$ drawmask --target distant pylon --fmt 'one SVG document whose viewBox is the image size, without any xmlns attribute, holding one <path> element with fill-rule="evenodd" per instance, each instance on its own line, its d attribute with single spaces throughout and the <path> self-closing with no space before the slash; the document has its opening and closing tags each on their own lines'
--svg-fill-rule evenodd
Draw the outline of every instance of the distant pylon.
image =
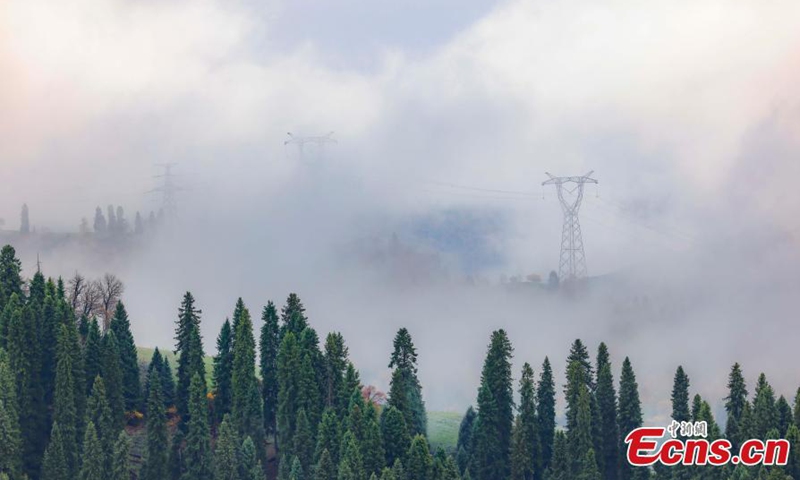
<svg viewBox="0 0 800 480">
<path fill-rule="evenodd" d="M 556 185 L 558 197 L 561 204 L 564 217 L 559 266 L 559 278 L 563 281 L 573 280 L 585 277 L 587 273 L 586 261 L 578 215 L 583 197 L 585 183 L 599 183 L 591 177 L 593 170 L 583 176 L 557 177 L 545 172 L 550 178 L 541 185 Z M 565 184 L 575 184 L 569 186 Z"/>
<path fill-rule="evenodd" d="M 173 220 L 177 215 L 177 204 L 176 193 L 183 189 L 176 185 L 174 181 L 175 176 L 172 172 L 172 168 L 178 163 L 166 163 L 164 164 L 156 164 L 156 166 L 164 168 L 164 174 L 155 176 L 152 178 L 163 178 L 163 183 L 147 193 L 158 192 L 162 192 L 162 212 L 167 219 Z"/>
<path fill-rule="evenodd" d="M 290 138 L 284 142 L 284 145 L 293 144 L 297 146 L 298 150 L 299 159 L 305 161 L 307 153 L 305 146 L 308 144 L 314 145 L 317 149 L 317 155 L 320 156 L 324 151 L 325 145 L 330 143 L 334 144 L 339 143 L 332 137 L 335 132 L 332 131 L 327 134 L 320 136 L 298 136 L 294 135 L 290 132 L 286 132 Z"/>
</svg>

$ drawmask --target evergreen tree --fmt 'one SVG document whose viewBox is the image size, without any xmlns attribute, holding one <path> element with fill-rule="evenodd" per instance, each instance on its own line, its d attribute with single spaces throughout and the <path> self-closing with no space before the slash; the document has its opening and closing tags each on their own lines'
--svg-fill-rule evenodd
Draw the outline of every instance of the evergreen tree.
<svg viewBox="0 0 800 480">
<path fill-rule="evenodd" d="M 120 356 L 114 332 L 110 330 L 102 339 L 101 352 L 101 374 L 103 378 L 108 396 L 108 401 L 113 417 L 120 429 L 124 425 L 125 400 L 123 393 L 123 380 L 121 366 Z"/>
<path fill-rule="evenodd" d="M 360 447 L 356 438 L 352 431 L 347 431 L 342 438 L 341 453 L 341 459 L 339 464 L 338 477 L 341 480 L 347 479 L 360 480 L 366 479 Z"/>
<path fill-rule="evenodd" d="M 671 399 L 672 399 L 672 418 L 677 422 L 689 421 L 691 417 L 689 406 L 689 379 L 682 366 L 679 366 L 675 374 Z"/>
<path fill-rule="evenodd" d="M 214 480 L 239 480 L 238 460 L 238 456 L 237 452 L 239 443 L 238 436 L 232 424 L 229 416 L 225 416 L 219 427 L 214 456 Z"/>
<path fill-rule="evenodd" d="M 0 474 L 5 474 L 12 478 L 16 478 L 19 474 L 22 462 L 21 453 L 21 443 L 15 383 L 12 375 L 7 356 L 4 350 L 0 349 Z"/>
<path fill-rule="evenodd" d="M 47 406 L 44 402 L 45 395 L 40 378 L 42 361 L 39 339 L 39 326 L 32 305 L 25 305 L 12 314 L 8 327 L 8 355 L 10 369 L 15 378 L 19 413 L 19 425 L 22 438 L 23 456 L 23 472 L 32 478 L 37 478 L 42 462 L 42 457 L 47 441 Z"/>
<path fill-rule="evenodd" d="M 318 461 L 315 467 L 313 480 L 335 480 L 336 476 L 335 471 L 335 463 L 327 449 L 323 449 L 318 456 Z"/>
<path fill-rule="evenodd" d="M 739 430 L 744 407 L 747 402 L 747 396 L 748 394 L 744 377 L 740 365 L 736 362 L 732 367 L 729 375 L 728 386 L 729 393 L 725 400 L 725 408 L 727 413 L 726 436 L 732 443 L 735 452 L 743 440 Z"/>
<path fill-rule="evenodd" d="M 212 476 L 210 457 L 211 450 L 209 442 L 208 406 L 204 381 L 200 379 L 199 374 L 195 373 L 190 388 L 189 410 L 190 414 L 190 419 L 187 426 L 186 443 L 183 456 L 187 469 L 184 475 L 184 480 L 210 480 Z"/>
<path fill-rule="evenodd" d="M 278 382 L 279 386 L 278 393 L 277 424 L 281 448 L 287 447 L 291 449 L 299 400 L 299 387 L 296 373 L 300 367 L 300 349 L 295 334 L 288 331 L 282 340 L 278 358 Z"/>
<path fill-rule="evenodd" d="M 469 406 L 460 424 L 456 447 L 457 463 L 459 468 L 459 472 L 463 474 L 468 467 L 472 449 L 472 436 L 474 429 L 477 415 L 472 406 Z"/>
<path fill-rule="evenodd" d="M 308 320 L 305 314 L 305 308 L 296 293 L 290 293 L 284 306 L 281 311 L 281 319 L 282 323 L 281 330 L 281 338 L 288 332 L 293 332 L 297 337 L 304 329 L 308 327 Z"/>
<path fill-rule="evenodd" d="M 458 468 L 453 458 L 447 454 L 443 448 L 439 447 L 434 455 L 433 460 L 434 461 L 432 478 L 435 480 L 459 480 L 460 478 Z"/>
<path fill-rule="evenodd" d="M 589 451 L 593 449 L 592 424 L 590 391 L 585 382 L 585 371 L 583 365 L 577 360 L 573 360 L 568 366 L 568 399 L 567 424 L 567 449 L 570 459 L 569 469 L 572 477 L 576 478 L 583 473 L 588 466 L 583 463 Z M 594 467 L 596 468 L 596 461 Z"/>
<path fill-rule="evenodd" d="M 366 409 L 368 413 L 364 416 L 363 433 L 363 439 L 361 440 L 362 456 L 364 463 L 365 473 L 368 475 L 372 473 L 378 474 L 385 465 L 385 452 L 381 436 L 380 428 L 377 421 L 374 408 L 371 404 L 367 404 Z"/>
<path fill-rule="evenodd" d="M 68 348 L 68 326 L 62 325 L 60 330 L 58 342 L 58 356 L 55 391 L 55 401 L 53 415 L 53 419 L 60 427 L 60 433 L 64 442 L 64 451 L 66 458 L 68 473 L 72 475 L 77 472 L 78 460 L 75 456 L 74 445 L 79 445 L 78 432 L 78 419 L 75 399 L 76 395 L 75 386 L 72 375 L 72 356 Z"/>
<path fill-rule="evenodd" d="M 99 234 L 103 234 L 107 232 L 107 222 L 105 217 L 103 214 L 102 209 L 98 206 L 96 209 L 94 218 L 93 227 L 95 233 Z"/>
<path fill-rule="evenodd" d="M 786 473 L 790 475 L 793 478 L 800 478 L 800 429 L 795 425 L 793 424 L 788 427 L 786 438 L 790 444 L 790 450 L 788 462 L 786 466 Z"/>
<path fill-rule="evenodd" d="M 84 350 L 85 388 L 86 395 L 90 394 L 96 377 L 101 374 L 103 357 L 102 357 L 101 336 L 99 326 L 96 319 L 92 318 L 88 323 L 88 327 Z"/>
<path fill-rule="evenodd" d="M 408 478 L 412 478 L 416 480 L 432 480 L 433 468 L 433 460 L 431 456 L 426 438 L 422 435 L 418 435 L 413 438 L 406 456 L 405 468 Z"/>
<path fill-rule="evenodd" d="M 754 437 L 762 440 L 767 438 L 767 432 L 773 428 L 777 429 L 779 420 L 778 415 L 778 411 L 776 407 L 774 391 L 768 382 L 765 375 L 761 372 L 756 386 L 752 412 L 753 416 L 753 430 L 751 433 Z"/>
<path fill-rule="evenodd" d="M 145 380 L 145 394 L 149 399 L 150 385 L 149 380 L 153 374 L 159 376 L 159 384 L 161 388 L 164 401 L 165 409 L 175 405 L 175 386 L 172 371 L 168 359 L 164 357 L 156 346 L 147 371 L 147 376 Z"/>
<path fill-rule="evenodd" d="M 21 277 L 21 262 L 16 256 L 16 250 L 10 245 L 5 245 L 0 251 L 0 310 L 4 309 L 6 304 L 15 293 L 19 298 L 23 298 L 22 285 L 23 287 L 23 281 Z"/>
<path fill-rule="evenodd" d="M 512 436 L 511 473 L 511 478 L 517 480 L 533 480 L 540 469 L 540 449 L 538 439 L 538 423 L 536 417 L 536 410 L 534 374 L 530 364 L 524 363 L 522 370 L 519 392 L 520 398 L 519 411 Z"/>
<path fill-rule="evenodd" d="M 384 410 L 383 419 L 381 427 L 385 453 L 385 460 L 386 465 L 393 465 L 396 459 L 402 460 L 410 446 L 411 438 L 408 431 L 403 414 L 393 406 L 389 406 Z M 459 443 L 463 440 L 459 435 Z"/>
<path fill-rule="evenodd" d="M 163 480 L 168 478 L 168 436 L 163 399 L 161 395 L 160 381 L 159 376 L 153 375 L 150 379 L 150 395 L 148 400 L 147 417 L 147 453 L 145 461 L 141 469 L 140 480 Z"/>
<path fill-rule="evenodd" d="M 595 387 L 594 380 L 594 370 L 591 364 L 588 350 L 579 338 L 573 342 L 566 364 L 569 365 L 573 362 L 578 362 L 581 367 L 582 377 L 590 391 L 593 392 Z"/>
<path fill-rule="evenodd" d="M 289 480 L 304 480 L 304 471 L 301 462 L 298 457 L 294 457 L 292 463 L 290 473 Z"/>
<path fill-rule="evenodd" d="M 395 407 L 404 414 L 410 435 L 427 435 L 427 414 L 421 392 L 421 385 L 417 376 L 417 353 L 410 335 L 407 329 L 401 328 L 397 333 L 394 339 L 394 348 L 389 365 L 394 370 L 391 381 L 389 395 L 388 404 Z"/>
<path fill-rule="evenodd" d="M 111 463 L 109 480 L 130 480 L 131 477 L 128 462 L 130 453 L 130 438 L 124 430 L 119 433 L 119 434 L 113 448 L 113 454 Z"/>
<path fill-rule="evenodd" d="M 341 432 L 339 419 L 335 411 L 328 407 L 324 412 L 318 428 L 315 456 L 316 461 L 320 463 L 322 453 L 326 451 L 331 463 L 337 464 L 339 460 L 339 446 L 341 439 Z"/>
<path fill-rule="evenodd" d="M 65 449 L 65 439 L 62 435 L 58 423 L 54 422 L 49 443 L 44 454 L 41 469 L 41 480 L 72 480 L 73 478 L 67 457 L 67 453 Z"/>
<path fill-rule="evenodd" d="M 597 464 L 594 450 L 591 447 L 586 453 L 581 461 L 579 473 L 575 478 L 579 480 L 600 480 L 603 478 L 600 473 Z"/>
<path fill-rule="evenodd" d="M 240 319 L 235 325 L 233 348 L 232 352 L 233 360 L 232 387 L 232 420 L 240 436 L 245 437 L 251 437 L 260 450 L 265 441 L 263 426 L 261 398 L 255 373 L 255 342 L 252 323 L 248 312 L 245 308 Z"/>
<path fill-rule="evenodd" d="M 793 411 L 793 421 L 796 426 L 800 429 L 800 388 L 798 388 L 795 395 Z"/>
<path fill-rule="evenodd" d="M 781 394 L 776 403 L 776 408 L 778 415 L 778 430 L 782 438 L 787 433 L 789 425 L 792 423 L 793 419 L 792 409 L 785 397 Z"/>
<path fill-rule="evenodd" d="M 347 370 L 349 352 L 342 335 L 337 332 L 328 334 L 326 338 L 324 358 L 325 368 L 325 405 L 336 409 L 340 415 L 344 415 L 348 406 L 343 400 L 348 397 L 345 394 L 345 374 Z"/>
<path fill-rule="evenodd" d="M 567 438 L 563 431 L 557 431 L 554 435 L 552 455 L 550 464 L 545 475 L 545 480 L 570 480 L 569 465 Z"/>
<path fill-rule="evenodd" d="M 217 356 L 214 357 L 213 377 L 214 393 L 214 410 L 219 420 L 231 412 L 233 355 L 231 349 L 233 338 L 230 322 L 226 319 L 217 338 Z"/>
<path fill-rule="evenodd" d="M 307 416 L 305 410 L 301 408 L 298 413 L 296 424 L 296 431 L 293 440 L 292 452 L 295 460 L 299 461 L 302 467 L 303 471 L 310 471 L 310 467 L 313 463 L 315 444 L 314 446 L 313 439 L 312 430 Z"/>
<path fill-rule="evenodd" d="M 183 478 L 187 470 L 186 467 L 186 463 L 184 460 L 184 451 L 185 429 L 177 428 L 171 438 L 171 443 L 168 456 L 167 465 L 167 469 L 170 480 L 171 479 L 179 480 Z M 185 428 L 188 424 L 188 421 L 184 426 Z"/>
<path fill-rule="evenodd" d="M 277 363 L 278 353 L 280 346 L 280 331 L 276 306 L 270 301 L 262 312 L 263 325 L 261 329 L 259 342 L 260 360 L 260 371 L 262 382 L 262 397 L 264 428 L 267 435 L 276 435 L 277 429 L 278 382 Z"/>
<path fill-rule="evenodd" d="M 625 436 L 632 431 L 642 426 L 642 413 L 637 381 L 630 360 L 626 357 L 623 362 L 620 379 L 618 417 L 620 436 L 622 441 L 620 451 L 621 456 L 620 463 L 620 480 L 645 480 L 648 476 L 646 469 L 632 467 L 626 460 L 627 447 L 624 443 Z"/>
<path fill-rule="evenodd" d="M 541 467 L 544 472 L 550 466 L 550 461 L 553 454 L 555 429 L 555 384 L 551 365 L 547 356 L 544 361 L 537 386 L 536 398 L 538 399 L 537 410 L 538 435 L 540 444 L 541 456 Z"/>
<path fill-rule="evenodd" d="M 109 467 L 113 459 L 113 454 L 114 442 L 118 440 L 119 426 L 113 415 L 108 402 L 108 397 L 102 377 L 97 376 L 89 398 L 87 412 L 87 424 L 91 423 L 95 426 L 96 432 L 103 449 L 103 453 L 107 468 Z"/>
<path fill-rule="evenodd" d="M 29 209 L 27 204 L 23 204 L 21 211 L 20 233 L 24 235 L 31 233 L 30 232 Z"/>
<path fill-rule="evenodd" d="M 106 459 L 94 424 L 90 421 L 87 425 L 83 443 L 83 460 L 79 476 L 80 480 L 106 480 L 108 477 L 106 467 Z"/>
<path fill-rule="evenodd" d="M 188 420 L 188 406 L 189 390 L 192 377 L 197 373 L 205 382 L 205 375 L 204 356 L 200 331 L 200 316 L 202 311 L 196 308 L 194 298 L 190 292 L 186 292 L 179 310 L 179 317 L 176 323 L 176 347 L 174 352 L 178 359 L 176 398 L 176 404 L 178 412 L 184 422 Z"/>
<path fill-rule="evenodd" d="M 618 480 L 618 472 L 619 448 L 620 443 L 619 432 L 617 422 L 617 401 L 612 372 L 606 345 L 601 342 L 598 353 L 597 368 L 596 396 L 600 421 L 600 430 L 602 439 L 598 453 L 602 460 L 604 480 Z"/>
<path fill-rule="evenodd" d="M 478 407 L 478 416 L 475 423 L 475 430 L 472 437 L 471 459 L 469 469 L 475 478 L 479 480 L 491 480 L 507 478 L 502 472 L 506 471 L 507 466 L 500 441 L 500 430 L 499 426 L 500 420 L 496 402 L 489 386 L 484 382 L 480 387 L 477 401 Z"/>
<path fill-rule="evenodd" d="M 119 352 L 120 364 L 122 375 L 123 394 L 125 402 L 125 410 L 132 411 L 140 408 L 141 401 L 141 387 L 139 375 L 139 369 L 136 345 L 130 327 L 130 323 L 126 309 L 122 301 L 118 301 L 115 308 L 115 312 L 110 324 L 110 328 L 114 333 Z"/>
<path fill-rule="evenodd" d="M 239 466 L 239 475 L 241 480 L 263 480 L 263 470 L 258 458 L 255 445 L 251 437 L 247 436 L 244 440 L 240 451 Z"/>
</svg>

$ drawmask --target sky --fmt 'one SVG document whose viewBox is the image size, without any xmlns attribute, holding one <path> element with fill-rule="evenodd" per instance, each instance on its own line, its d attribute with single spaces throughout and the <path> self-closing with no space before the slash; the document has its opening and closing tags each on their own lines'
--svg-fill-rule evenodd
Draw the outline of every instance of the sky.
<svg viewBox="0 0 800 480">
<path fill-rule="evenodd" d="M 697 389 L 719 406 L 727 367 L 749 349 L 770 351 L 740 359 L 752 379 L 763 368 L 787 396 L 796 388 L 788 350 L 797 330 L 793 294 L 798 284 L 797 234 L 800 194 L 793 184 L 800 170 L 800 29 L 795 28 L 800 5 L 795 1 L 636 0 L 374 1 L 69 0 L 1 0 L 0 11 L 0 215 L 7 229 L 17 228 L 21 203 L 29 204 L 32 222 L 40 231 L 75 232 L 82 216 L 91 220 L 95 206 L 122 205 L 130 215 L 159 208 L 158 163 L 176 162 L 182 228 L 135 254 L 103 260 L 73 250 L 44 252 L 44 264 L 59 273 L 115 271 L 126 283 L 135 336 L 145 345 L 167 344 L 181 293 L 190 288 L 204 309 L 206 351 L 211 351 L 217 330 L 240 294 L 255 313 L 270 299 L 280 303 L 290 291 L 298 291 L 320 331 L 339 330 L 352 337 L 351 354 L 370 380 L 385 387 L 392 328 L 409 324 L 420 348 L 421 373 L 432 408 L 461 410 L 471 401 L 491 328 L 506 327 L 517 345 L 516 360 L 539 364 L 549 354 L 559 373 L 571 339 L 581 335 L 594 350 L 601 339 L 609 343 L 617 367 L 626 354 L 638 366 L 651 418 L 662 418 L 672 371 L 684 361 Z M 581 175 L 591 170 L 600 183 L 586 188 L 581 218 L 590 274 L 626 277 L 615 289 L 579 302 L 509 297 L 492 289 L 473 291 L 447 284 L 423 288 L 386 282 L 398 269 L 364 261 L 363 253 L 394 234 L 452 277 L 546 274 L 557 267 L 562 215 L 554 191 L 541 186 L 547 175 Z M 337 143 L 303 161 L 285 141 L 288 133 L 319 136 L 332 130 Z M 631 320 L 610 307 L 616 298 L 649 300 L 661 309 Z M 22 248 L 28 273 L 38 251 Z"/>
</svg>

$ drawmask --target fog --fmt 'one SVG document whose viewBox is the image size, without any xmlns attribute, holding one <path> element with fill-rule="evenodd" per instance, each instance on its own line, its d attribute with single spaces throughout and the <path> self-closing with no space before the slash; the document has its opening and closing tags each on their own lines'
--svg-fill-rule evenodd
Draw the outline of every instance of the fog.
<svg viewBox="0 0 800 480">
<path fill-rule="evenodd" d="M 29 277 L 39 258 L 47 275 L 115 273 L 122 279 L 135 337 L 141 345 L 169 347 L 182 293 L 191 290 L 202 308 L 205 351 L 212 355 L 217 331 L 240 295 L 256 318 L 268 299 L 281 305 L 290 291 L 299 293 L 318 332 L 342 331 L 365 381 L 386 390 L 392 338 L 398 326 L 409 327 L 419 351 L 420 375 L 429 409 L 461 411 L 474 400 L 490 331 L 506 328 L 515 347 L 515 371 L 528 360 L 537 372 L 546 355 L 553 361 L 560 386 L 570 342 L 579 337 L 595 351 L 600 340 L 609 344 L 616 376 L 626 355 L 636 369 L 648 423 L 665 422 L 674 368 L 683 363 L 696 391 L 720 410 L 730 364 L 741 362 L 751 388 L 762 370 L 779 393 L 792 397 L 798 385 L 793 354 L 800 328 L 794 317 L 800 276 L 797 242 L 800 193 L 793 184 L 800 170 L 800 34 L 797 2 L 717 1 L 488 1 L 368 2 L 267 2 L 83 0 L 60 2 L 9 0 L 0 6 L 0 229 L 17 246 Z M 557 271 L 562 215 L 554 190 L 541 187 L 546 172 L 577 176 L 592 170 L 600 183 L 586 188 L 581 218 L 591 288 L 572 296 L 523 285 L 501 285 L 500 278 Z M 160 208 L 158 163 L 177 162 L 178 221 L 125 247 L 100 249 L 81 241 L 44 239 L 42 233 L 75 233 L 83 216 L 91 223 L 95 206 L 122 205 L 129 219 Z M 333 135 L 337 142 L 301 157 L 286 134 Z M 28 204 L 37 234 L 25 239 L 14 236 L 22 203 Z"/>
</svg>

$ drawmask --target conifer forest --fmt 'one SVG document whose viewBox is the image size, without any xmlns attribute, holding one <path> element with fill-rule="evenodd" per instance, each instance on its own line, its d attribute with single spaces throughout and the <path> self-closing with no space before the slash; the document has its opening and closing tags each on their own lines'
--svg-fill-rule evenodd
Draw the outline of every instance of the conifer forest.
<svg viewBox="0 0 800 480">
<path fill-rule="evenodd" d="M 386 402 L 375 401 L 361 383 L 358 367 L 349 360 L 347 342 L 339 332 L 317 333 L 298 295 L 291 294 L 280 308 L 268 299 L 258 315 L 259 329 L 249 308 L 239 298 L 215 340 L 204 340 L 199 333 L 203 315 L 190 291 L 184 295 L 175 314 L 173 357 L 155 350 L 148 364 L 140 364 L 124 301 L 117 300 L 106 323 L 73 310 L 63 278 L 49 278 L 39 270 L 29 279 L 21 277 L 21 264 L 11 246 L 6 245 L 0 256 L 0 479 L 85 480 L 251 480 L 273 478 L 281 480 L 500 480 L 779 479 L 800 478 L 800 390 L 790 400 L 774 391 L 764 373 L 750 386 L 739 363 L 731 367 L 722 429 L 707 400 L 691 393 L 691 381 L 681 366 L 677 366 L 671 396 L 672 418 L 679 421 L 707 421 L 710 438 L 728 438 L 734 445 L 748 438 L 786 438 L 794 448 L 787 466 L 733 467 L 687 466 L 668 469 L 633 467 L 624 460 L 624 433 L 643 425 L 643 416 L 633 358 L 612 366 L 605 343 L 592 350 L 578 339 L 568 348 L 566 379 L 555 378 L 548 358 L 529 358 L 519 372 L 512 371 L 511 357 L 534 353 L 514 351 L 512 340 L 502 328 L 493 332 L 487 344 L 479 388 L 474 403 L 463 415 L 455 448 L 430 448 L 423 386 L 416 375 L 426 362 L 418 356 L 411 333 L 405 327 L 394 333 L 393 348 L 384 359 L 393 372 Z M 557 392 L 563 388 L 565 425 L 556 424 Z M 205 355 L 213 355 L 213 368 L 206 369 Z"/>
</svg>

